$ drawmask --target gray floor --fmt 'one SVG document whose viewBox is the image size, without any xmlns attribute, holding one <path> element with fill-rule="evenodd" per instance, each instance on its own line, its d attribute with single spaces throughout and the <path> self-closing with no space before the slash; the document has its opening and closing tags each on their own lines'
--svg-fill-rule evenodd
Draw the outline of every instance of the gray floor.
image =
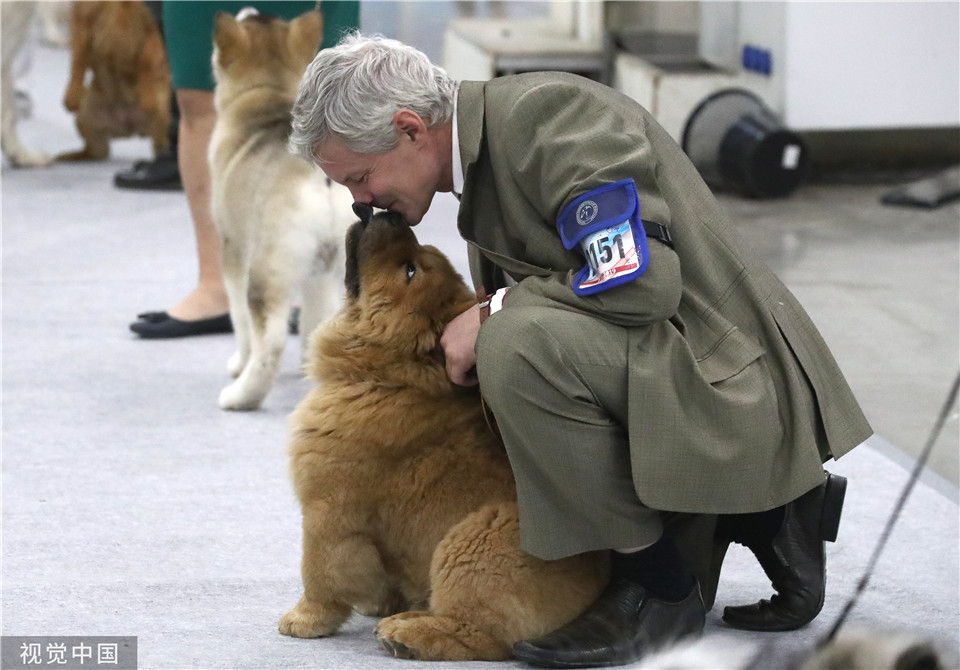
<svg viewBox="0 0 960 670">
<path fill-rule="evenodd" d="M 7 635 L 137 635 L 141 668 L 333 668 L 438 667 L 389 659 L 370 635 L 374 620 L 356 616 L 336 638 L 310 641 L 287 639 L 276 633 L 276 620 L 299 597 L 299 515 L 285 471 L 285 418 L 309 386 L 298 375 L 298 343 L 291 337 L 281 376 L 260 413 L 227 414 L 215 407 L 233 342 L 228 335 L 166 342 L 137 341 L 126 330 L 136 312 L 169 306 L 191 287 L 196 271 L 187 209 L 183 194 L 116 191 L 111 174 L 148 153 L 144 140 L 115 141 L 113 159 L 102 164 L 2 171 L 2 634 Z M 829 546 L 830 587 L 823 615 L 805 630 L 770 637 L 794 648 L 814 643 L 825 631 L 850 596 L 958 368 L 960 204 L 927 211 L 882 207 L 877 201 L 893 185 L 808 184 L 789 200 L 760 203 L 722 196 L 746 239 L 799 296 L 834 350 L 878 435 L 830 468 L 851 478 L 839 543 Z M 958 654 L 960 517 L 957 484 L 958 422 L 954 407 L 929 470 L 911 498 L 852 620 L 860 625 L 916 629 L 935 638 L 954 657 Z M 66 52 L 38 48 L 29 78 L 35 115 L 20 125 L 24 140 L 51 153 L 77 147 L 79 140 L 59 101 L 66 78 Z M 731 550 L 707 633 L 747 637 L 720 624 L 721 607 L 765 596 L 769 586 L 750 556 Z M 446 251 L 465 272 L 464 250 L 452 224 L 456 201 L 440 196 L 417 233 Z"/>
</svg>

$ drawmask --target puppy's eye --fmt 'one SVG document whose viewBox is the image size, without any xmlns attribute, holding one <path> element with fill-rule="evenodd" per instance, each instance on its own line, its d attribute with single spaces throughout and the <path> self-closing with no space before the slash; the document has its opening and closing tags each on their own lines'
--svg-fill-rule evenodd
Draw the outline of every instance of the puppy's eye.
<svg viewBox="0 0 960 670">
<path fill-rule="evenodd" d="M 412 280 L 417 271 L 417 267 L 412 263 L 408 263 L 406 267 L 406 278 L 408 282 Z"/>
</svg>

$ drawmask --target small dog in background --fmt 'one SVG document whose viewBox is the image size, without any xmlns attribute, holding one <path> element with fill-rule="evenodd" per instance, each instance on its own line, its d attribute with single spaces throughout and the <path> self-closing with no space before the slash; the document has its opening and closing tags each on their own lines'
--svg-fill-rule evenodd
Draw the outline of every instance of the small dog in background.
<svg viewBox="0 0 960 670">
<path fill-rule="evenodd" d="M 109 142 L 112 138 L 146 136 L 152 139 L 154 156 L 167 149 L 169 142 L 167 132 L 170 121 L 170 74 L 163 42 L 157 25 L 146 6 L 139 0 L 87 1 L 73 3 L 70 26 L 71 72 L 63 102 L 65 107 L 76 115 L 76 126 L 85 144 L 82 150 L 62 154 L 56 158 L 63 161 L 104 160 L 109 157 Z M 93 73 L 87 84 L 87 71 Z"/>
<path fill-rule="evenodd" d="M 2 117 L 0 129 L 0 145 L 3 153 L 13 167 L 38 167 L 48 165 L 51 161 L 50 157 L 23 144 L 17 132 L 18 112 L 15 82 L 16 76 L 14 67 L 18 57 L 29 39 L 38 4 L 34 2 L 1 2 L 0 7 L 0 26 L 2 26 L 2 41 L 0 59 L 0 111 Z"/>
<path fill-rule="evenodd" d="M 215 20 L 213 65 L 216 82 L 215 101 L 218 116 L 209 150 L 212 185 L 212 215 L 223 245 L 222 268 L 238 350 L 228 361 L 228 371 L 237 379 L 220 393 L 219 407 L 230 410 L 258 409 L 273 384 L 288 335 L 288 323 L 292 294 L 301 290 L 299 332 L 305 347 L 311 332 L 326 317 L 334 313 L 341 301 L 344 266 L 344 235 L 354 219 L 350 190 L 329 180 L 322 171 L 290 153 L 287 148 L 293 102 L 304 70 L 316 53 L 322 38 L 322 16 L 312 10 L 289 22 L 244 10 L 239 19 L 222 12 Z"/>
</svg>

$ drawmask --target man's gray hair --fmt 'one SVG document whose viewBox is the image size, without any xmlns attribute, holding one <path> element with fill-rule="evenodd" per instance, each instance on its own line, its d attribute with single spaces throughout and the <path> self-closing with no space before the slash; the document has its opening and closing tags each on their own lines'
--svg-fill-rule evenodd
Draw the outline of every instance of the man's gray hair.
<svg viewBox="0 0 960 670">
<path fill-rule="evenodd" d="M 399 109 L 408 109 L 418 114 L 431 127 L 451 121 L 457 83 L 441 68 L 432 64 L 425 54 L 396 40 L 354 32 L 344 36 L 336 46 L 321 50 L 308 67 L 302 79 L 292 113 L 292 130 L 289 141 L 289 150 L 310 162 L 315 162 L 317 147 L 331 138 L 337 138 L 355 153 L 380 154 L 391 150 L 399 143 L 391 121 Z"/>
</svg>

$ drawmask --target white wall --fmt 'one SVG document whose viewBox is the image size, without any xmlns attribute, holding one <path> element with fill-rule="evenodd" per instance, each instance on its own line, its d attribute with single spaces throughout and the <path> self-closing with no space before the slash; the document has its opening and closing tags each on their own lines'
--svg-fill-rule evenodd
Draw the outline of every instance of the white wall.
<svg viewBox="0 0 960 670">
<path fill-rule="evenodd" d="M 784 57 L 780 61 L 784 109 L 786 125 L 795 129 L 926 127 L 960 125 L 960 2 L 790 2 L 785 5 Z"/>
</svg>

